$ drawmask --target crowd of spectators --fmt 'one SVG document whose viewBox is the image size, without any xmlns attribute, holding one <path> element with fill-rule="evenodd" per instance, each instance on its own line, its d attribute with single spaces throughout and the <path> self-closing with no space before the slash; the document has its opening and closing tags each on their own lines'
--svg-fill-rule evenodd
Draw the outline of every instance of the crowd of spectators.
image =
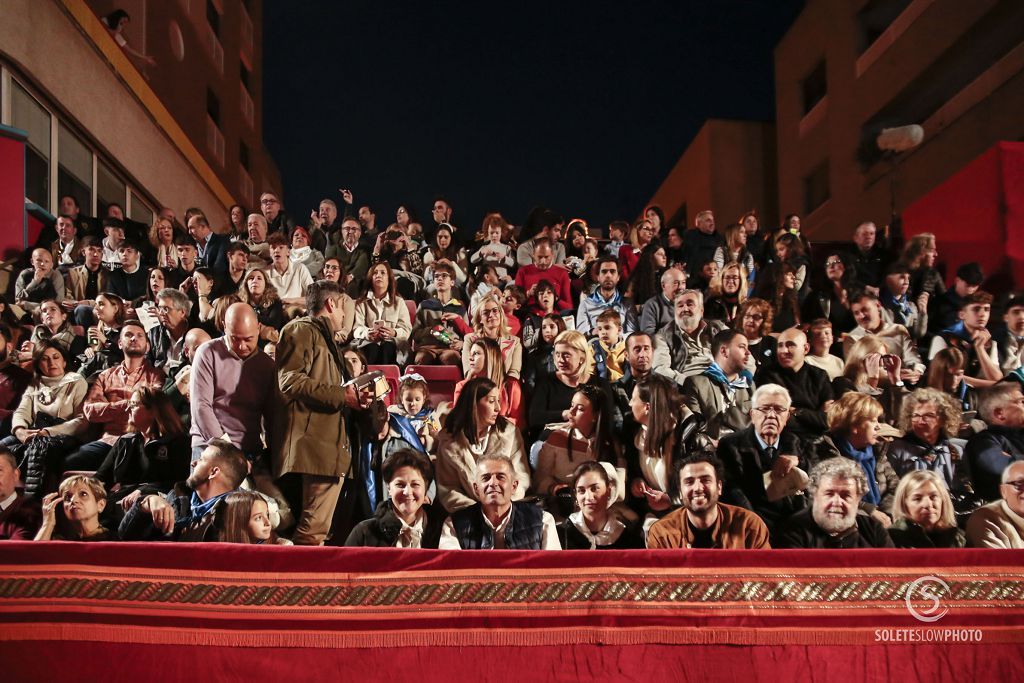
<svg viewBox="0 0 1024 683">
<path fill-rule="evenodd" d="M 960 264 L 946 288 L 934 235 L 919 233 L 904 243 L 869 221 L 853 227 L 849 247 L 813 246 L 801 232 L 799 216 L 789 215 L 778 228 L 764 226 L 751 211 L 720 231 L 711 210 L 698 213 L 693 226 L 667 225 L 660 207 L 650 206 L 636 222 L 614 221 L 598 235 L 585 221 L 538 207 L 517 227 L 496 212 L 486 215 L 477 230 L 456 221 L 451 203 L 438 197 L 424 223 L 407 204 L 388 222 L 343 189 L 340 202 L 325 198 L 304 222 L 294 220 L 274 192 L 263 193 L 257 212 L 235 205 L 223 217 L 195 208 L 161 211 L 151 227 L 134 224 L 113 204 L 101 220 L 84 217 L 73 197 L 63 197 L 55 224 L 31 250 L 2 307 L 0 352 L 0 539 L 143 540 L 481 549 L 975 547 L 1024 547 L 1024 294 L 988 291 L 977 263 Z"/>
</svg>

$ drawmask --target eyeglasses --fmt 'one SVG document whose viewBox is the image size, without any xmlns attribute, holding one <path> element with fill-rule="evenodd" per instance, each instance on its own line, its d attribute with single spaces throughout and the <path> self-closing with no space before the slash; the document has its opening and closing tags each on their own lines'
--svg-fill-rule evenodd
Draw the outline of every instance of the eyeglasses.
<svg viewBox="0 0 1024 683">
<path fill-rule="evenodd" d="M 1024 479 L 1019 479 L 1013 481 L 1007 482 L 1003 485 L 1012 487 L 1017 493 L 1024 493 Z"/>
<path fill-rule="evenodd" d="M 912 420 L 925 420 L 930 421 L 938 419 L 938 415 L 935 413 L 913 413 L 911 416 Z"/>
<path fill-rule="evenodd" d="M 756 321 L 759 320 L 764 320 L 764 315 L 759 313 L 746 313 L 743 317 L 744 319 L 748 319 Z"/>
<path fill-rule="evenodd" d="M 781 406 L 770 405 L 766 406 L 756 407 L 753 409 L 765 415 L 781 415 L 789 412 L 789 409 Z"/>
<path fill-rule="evenodd" d="M 260 202 L 261 205 L 270 205 L 279 203 L 279 200 L 275 199 L 271 199 L 269 198 L 267 199 L 261 199 Z"/>
<path fill-rule="evenodd" d="M 486 317 L 496 316 L 499 314 L 500 308 L 490 308 L 481 310 L 481 316 Z"/>
<path fill-rule="evenodd" d="M 828 267 L 831 267 L 843 265 L 841 260 L 828 260 L 825 265 Z"/>
<path fill-rule="evenodd" d="M 336 271 L 340 270 L 339 266 L 335 265 L 324 265 L 323 267 L 323 271 Z"/>
</svg>

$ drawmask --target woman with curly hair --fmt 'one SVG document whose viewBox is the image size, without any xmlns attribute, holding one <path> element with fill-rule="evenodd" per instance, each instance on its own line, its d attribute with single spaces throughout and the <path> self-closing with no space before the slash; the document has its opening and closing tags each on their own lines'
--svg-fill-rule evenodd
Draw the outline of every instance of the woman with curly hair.
<svg viewBox="0 0 1024 683">
<path fill-rule="evenodd" d="M 750 357 L 746 369 L 753 373 L 765 362 L 772 360 L 775 356 L 778 341 L 771 334 L 773 318 L 772 306 L 762 298 L 753 297 L 748 299 L 740 306 L 733 323 L 733 328 L 742 333 L 747 338 Z"/>
<path fill-rule="evenodd" d="M 263 344 L 270 342 L 276 343 L 280 337 L 280 332 L 287 320 L 284 312 L 284 308 L 276 289 L 268 280 L 264 271 L 260 269 L 252 268 L 246 274 L 243 281 L 243 286 L 238 293 L 241 300 L 253 307 L 256 312 L 260 327 L 260 339 Z"/>
<path fill-rule="evenodd" d="M 157 216 L 149 230 L 148 237 L 149 241 L 156 253 L 156 264 L 158 268 L 174 269 L 180 267 L 180 262 L 174 242 L 176 231 L 172 223 L 169 219 Z"/>
<path fill-rule="evenodd" d="M 856 269 L 848 254 L 840 249 L 827 252 L 824 264 L 824 271 L 818 271 L 814 290 L 803 303 L 802 312 L 805 319 L 825 318 L 831 322 L 837 336 L 853 330 L 857 325 L 851 311 L 851 299 L 855 295 Z"/>
<path fill-rule="evenodd" d="M 961 423 L 961 412 L 955 400 L 948 394 L 930 387 L 924 387 L 916 390 L 904 399 L 898 425 L 904 436 L 893 441 L 888 452 L 889 459 L 897 473 L 901 477 L 913 471 L 926 470 L 936 472 L 940 475 L 947 489 L 956 494 L 971 490 L 970 476 L 962 460 L 966 441 L 957 437 Z"/>
</svg>

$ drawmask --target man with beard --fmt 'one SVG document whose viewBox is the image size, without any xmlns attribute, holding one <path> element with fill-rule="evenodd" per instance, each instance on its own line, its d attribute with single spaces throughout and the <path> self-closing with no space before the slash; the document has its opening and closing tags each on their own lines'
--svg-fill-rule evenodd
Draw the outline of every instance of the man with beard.
<svg viewBox="0 0 1024 683">
<path fill-rule="evenodd" d="M 715 335 L 711 345 L 715 360 L 703 373 L 689 377 L 685 380 L 682 392 L 685 404 L 690 410 L 703 416 L 706 422 L 702 430 L 708 437 L 716 442 L 723 436 L 746 428 L 750 423 L 751 400 L 753 391 L 753 376 L 745 368 L 750 357 L 747 338 L 741 333 L 731 329 L 727 329 Z"/>
<path fill-rule="evenodd" d="M 325 259 L 336 258 L 343 267 L 349 278 L 348 283 L 341 283 L 346 289 L 350 296 L 360 296 L 362 290 L 365 286 L 365 278 L 369 269 L 370 257 L 370 250 L 363 245 L 360 238 L 362 228 L 358 220 L 352 217 L 344 217 L 339 232 L 331 235 L 325 254 Z"/>
<path fill-rule="evenodd" d="M 675 310 L 675 323 L 657 334 L 656 339 L 654 362 L 655 371 L 673 380 L 679 385 L 683 385 L 687 377 L 700 374 L 709 367 L 713 361 L 711 347 L 714 336 L 726 327 L 721 321 L 710 321 L 704 320 L 703 294 L 697 289 L 685 289 L 676 295 L 674 302 Z"/>
<path fill-rule="evenodd" d="M 894 544 L 881 522 L 865 514 L 858 514 L 859 503 L 867 489 L 867 482 L 860 464 L 845 458 L 830 458 L 821 462 L 811 470 L 808 491 L 812 499 L 812 507 L 795 514 L 782 525 L 777 541 L 777 547 L 786 548 L 841 549 L 852 548 L 893 548 Z"/>
<path fill-rule="evenodd" d="M 606 310 L 613 310 L 618 313 L 623 334 L 629 335 L 638 327 L 633 303 L 629 298 L 623 297 L 618 288 L 620 278 L 618 261 L 614 257 L 606 256 L 598 258 L 598 286 L 591 295 L 581 298 L 576 318 L 576 330 L 591 337 L 596 332 L 598 316 Z"/>
<path fill-rule="evenodd" d="M 473 484 L 474 494 L 480 502 L 450 515 L 445 521 L 438 548 L 444 550 L 473 549 L 561 550 L 554 518 L 533 503 L 512 500 L 519 484 L 513 463 L 507 455 L 491 454 L 479 458 Z"/>
<path fill-rule="evenodd" d="M 165 381 L 165 373 L 148 362 L 146 358 L 149 347 L 147 336 L 142 324 L 136 320 L 127 320 L 122 327 L 118 344 L 124 355 L 122 363 L 102 371 L 86 396 L 82 413 L 90 423 L 103 425 L 104 431 L 100 440 L 87 443 L 65 461 L 65 470 L 97 470 L 118 437 L 126 433 L 130 419 L 129 401 L 136 389 L 147 386 L 156 391 L 160 391 Z"/>
<path fill-rule="evenodd" d="M 614 414 L 615 420 L 614 428 L 617 434 L 632 434 L 635 428 L 629 403 L 636 383 L 646 377 L 650 372 L 652 367 L 654 351 L 654 344 L 652 336 L 644 332 L 637 331 L 628 336 L 625 343 L 626 351 L 626 363 L 623 376 L 611 384 L 613 397 L 616 409 Z M 631 423 L 625 425 L 623 421 Z"/>
<path fill-rule="evenodd" d="M 682 508 L 670 513 L 652 525 L 648 534 L 647 545 L 649 549 L 685 548 L 770 549 L 768 530 L 763 521 L 751 511 L 718 502 L 723 486 L 723 465 L 714 455 L 699 454 L 690 456 L 680 461 L 677 467 L 677 475 Z"/>
<path fill-rule="evenodd" d="M 125 515 L 119 527 L 119 535 L 122 540 L 167 540 L 187 542 L 217 541 L 217 533 L 213 524 L 218 506 L 225 496 L 239 488 L 247 475 L 248 463 L 240 450 L 227 441 L 215 439 L 207 445 L 198 459 L 192 462 L 192 472 L 187 481 L 178 484 L 164 496 L 153 494 L 139 497 Z"/>
</svg>

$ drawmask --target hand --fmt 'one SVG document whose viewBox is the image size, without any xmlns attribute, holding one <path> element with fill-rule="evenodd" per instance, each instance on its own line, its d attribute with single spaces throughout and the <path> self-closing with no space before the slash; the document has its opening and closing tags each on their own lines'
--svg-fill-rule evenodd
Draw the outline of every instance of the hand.
<svg viewBox="0 0 1024 683">
<path fill-rule="evenodd" d="M 871 512 L 870 516 L 877 520 L 887 529 L 892 525 L 892 521 L 890 517 L 882 511 L 876 509 Z"/>
<path fill-rule="evenodd" d="M 870 286 L 865 286 L 865 291 L 871 294 L 876 297 L 878 297 L 880 291 L 878 287 Z"/>
<path fill-rule="evenodd" d="M 188 397 L 191 365 L 187 365 L 180 370 L 176 378 L 175 385 L 178 390 L 183 396 Z"/>
<path fill-rule="evenodd" d="M 34 271 L 33 282 L 41 282 L 49 278 L 49 273 L 45 272 L 40 269 L 36 268 Z"/>
<path fill-rule="evenodd" d="M 52 528 L 55 524 L 55 509 L 61 502 L 61 497 L 59 492 L 53 492 L 44 497 L 42 503 L 42 513 L 43 517 L 42 526 Z"/>
<path fill-rule="evenodd" d="M 352 206 L 354 200 L 352 192 L 348 189 L 338 189 L 341 194 L 345 203 Z"/>
<path fill-rule="evenodd" d="M 988 347 L 991 340 L 991 334 L 987 329 L 982 328 L 972 332 L 972 341 L 975 347 L 979 350 L 986 350 Z"/>
<path fill-rule="evenodd" d="M 921 292 L 917 298 L 915 302 L 920 315 L 927 311 L 927 308 L 930 296 L 928 292 Z"/>
<path fill-rule="evenodd" d="M 671 501 L 667 493 L 648 488 L 645 494 L 650 508 L 655 511 L 660 511 L 668 509 L 671 505 Z"/>
<path fill-rule="evenodd" d="M 446 312 L 442 314 L 441 319 L 443 321 L 452 321 L 457 320 L 460 316 L 453 312 Z"/>
<path fill-rule="evenodd" d="M 450 344 L 450 349 L 457 351 L 461 351 L 463 347 L 463 341 L 459 339 L 454 339 Z"/>
<path fill-rule="evenodd" d="M 22 443 L 25 443 L 31 439 L 36 434 L 36 430 L 32 430 L 24 427 L 20 427 L 16 429 L 11 433 Z"/>
<path fill-rule="evenodd" d="M 312 210 L 310 215 L 310 219 L 311 223 L 315 228 L 319 228 L 323 225 L 323 221 L 316 210 Z"/>
<path fill-rule="evenodd" d="M 530 286 L 530 287 L 527 291 L 527 298 L 531 298 L 534 297 L 536 291 L 537 285 L 538 284 L 535 284 Z"/>
<path fill-rule="evenodd" d="M 179 290 L 183 293 L 188 294 L 191 289 L 192 289 L 194 281 L 192 276 L 188 276 L 179 286 Z"/>
<path fill-rule="evenodd" d="M 149 495 L 142 501 L 141 508 L 150 514 L 154 526 L 162 531 L 165 535 L 169 534 L 173 531 L 175 519 L 174 512 L 170 505 L 162 498 L 156 495 Z"/>
<path fill-rule="evenodd" d="M 137 489 L 123 498 L 120 502 L 123 511 L 127 512 L 135 503 L 139 499 L 141 495 L 141 490 Z"/>
<path fill-rule="evenodd" d="M 772 467 L 771 473 L 772 479 L 782 479 L 798 466 L 798 457 L 793 455 L 778 455 Z"/>
<path fill-rule="evenodd" d="M 372 403 L 375 397 L 373 387 L 371 386 L 366 386 L 359 390 L 358 400 L 360 408 L 368 408 Z"/>
<path fill-rule="evenodd" d="M 571 411 L 568 409 L 562 411 L 562 416 L 563 420 L 568 421 L 570 418 Z"/>
<path fill-rule="evenodd" d="M 888 374 L 890 382 L 895 384 L 901 380 L 902 360 L 898 355 L 887 355 L 883 357 L 883 364 Z"/>
<path fill-rule="evenodd" d="M 916 384 L 922 376 L 922 372 L 918 370 L 905 368 L 899 371 L 899 377 L 905 382 L 911 384 Z"/>
<path fill-rule="evenodd" d="M 864 359 L 865 370 L 868 378 L 877 378 L 880 374 L 879 370 L 881 365 L 882 353 L 873 353 L 867 354 Z"/>
</svg>

